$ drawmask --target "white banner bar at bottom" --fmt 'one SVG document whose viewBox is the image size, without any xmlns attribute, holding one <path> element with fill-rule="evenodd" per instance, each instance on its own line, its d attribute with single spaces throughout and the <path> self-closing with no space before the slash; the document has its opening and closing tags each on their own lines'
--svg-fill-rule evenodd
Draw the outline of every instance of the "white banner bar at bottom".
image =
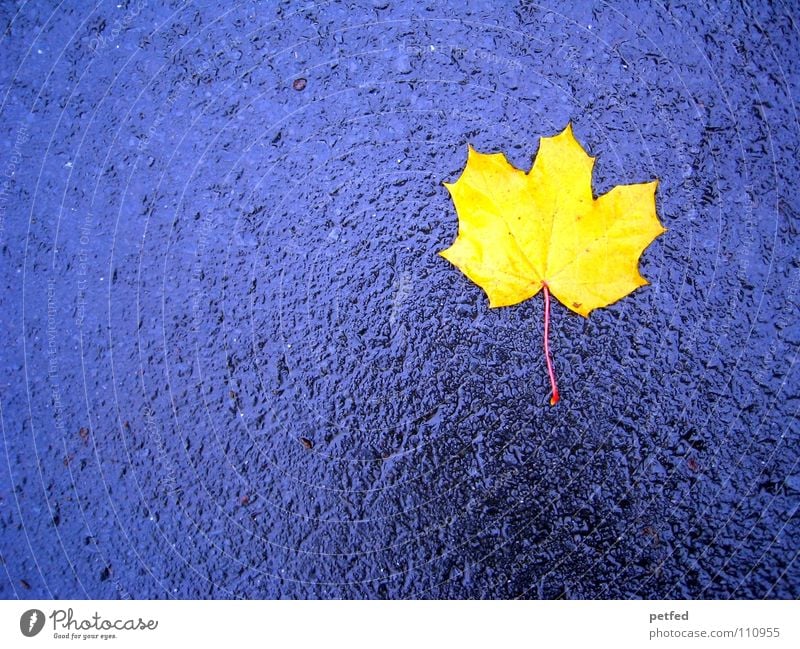
<svg viewBox="0 0 800 649">
<path fill-rule="evenodd" d="M 625 648 L 690 646 L 703 647 L 770 647 L 800 647 L 799 625 L 800 603 L 793 601 L 298 601 L 21 601 L 0 601 L 0 647 L 141 647 L 156 648 L 218 643 L 231 647 L 285 647 L 330 646 L 331 641 L 355 648 L 434 647 L 543 647 L 608 642 L 611 646 Z"/>
</svg>

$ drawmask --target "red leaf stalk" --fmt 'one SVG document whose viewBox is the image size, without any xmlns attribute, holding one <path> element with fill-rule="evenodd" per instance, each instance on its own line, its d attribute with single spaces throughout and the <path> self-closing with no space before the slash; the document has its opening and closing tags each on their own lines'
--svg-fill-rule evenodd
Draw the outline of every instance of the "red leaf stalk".
<svg viewBox="0 0 800 649">
<path fill-rule="evenodd" d="M 559 402 L 560 397 L 557 385 L 549 344 L 550 312 L 550 292 L 547 284 L 543 283 L 545 305 L 544 324 L 544 348 L 548 373 L 552 389 L 552 395 L 550 399 L 550 404 L 554 405 Z"/>
</svg>

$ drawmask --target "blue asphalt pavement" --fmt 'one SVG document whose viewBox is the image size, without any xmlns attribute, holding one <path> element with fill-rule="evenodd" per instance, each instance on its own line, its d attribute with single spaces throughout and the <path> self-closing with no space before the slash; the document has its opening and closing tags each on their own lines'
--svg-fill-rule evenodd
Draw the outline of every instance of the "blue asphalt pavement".
<svg viewBox="0 0 800 649">
<path fill-rule="evenodd" d="M 789 2 L 666 3 L 607 2 L 171 2 L 121 0 L 99 3 L 17 2 L 0 6 L 0 491 L 0 598 L 800 598 L 800 382 L 796 365 L 800 335 L 798 51 L 798 10 Z M 493 310 L 482 291 L 436 253 L 453 243 L 459 224 L 443 182 L 458 178 L 470 143 L 481 151 L 504 151 L 515 166 L 529 170 L 541 136 L 554 135 L 570 121 L 581 144 L 597 159 L 593 183 L 597 196 L 620 184 L 659 180 L 657 211 L 667 230 L 642 256 L 640 270 L 651 284 L 585 319 L 554 303 L 551 342 L 563 400 L 552 408 L 542 346 L 543 297 Z"/>
</svg>

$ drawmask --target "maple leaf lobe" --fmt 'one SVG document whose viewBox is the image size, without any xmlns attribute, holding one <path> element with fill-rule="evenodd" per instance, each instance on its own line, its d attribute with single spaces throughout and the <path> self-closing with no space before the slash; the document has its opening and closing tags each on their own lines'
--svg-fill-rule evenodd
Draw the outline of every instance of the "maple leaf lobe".
<svg viewBox="0 0 800 649">
<path fill-rule="evenodd" d="M 665 230 L 656 214 L 655 195 L 658 181 L 618 186 L 597 198 L 593 196 L 591 181 L 595 159 L 582 148 L 569 125 L 553 137 L 542 137 L 531 171 L 526 173 L 512 166 L 503 153 L 482 154 L 469 145 L 467 163 L 459 179 L 452 183 L 444 183 L 455 203 L 460 230 L 453 245 L 439 253 L 485 291 L 491 307 L 509 306 L 533 297 L 546 283 L 550 292 L 569 309 L 586 317 L 592 310 L 615 302 L 648 282 L 638 271 L 638 261 L 645 248 Z"/>
</svg>

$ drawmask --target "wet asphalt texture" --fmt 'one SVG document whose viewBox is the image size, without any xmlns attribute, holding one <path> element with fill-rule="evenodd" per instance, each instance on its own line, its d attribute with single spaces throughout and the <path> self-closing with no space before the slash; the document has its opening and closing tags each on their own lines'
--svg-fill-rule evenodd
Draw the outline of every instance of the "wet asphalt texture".
<svg viewBox="0 0 800 649">
<path fill-rule="evenodd" d="M 120 0 L 106 3 L 17 3 L 0 6 L 0 317 L 3 339 L 0 369 L 0 598 L 795 598 L 800 596 L 800 451 L 798 353 L 800 334 L 798 51 L 798 11 L 791 3 L 478 2 L 162 3 Z M 541 137 L 557 133 L 571 120 L 578 139 L 596 159 L 593 191 L 658 178 L 657 213 L 668 230 L 645 251 L 639 268 L 651 284 L 584 319 L 554 303 L 551 340 L 563 401 L 552 408 L 542 346 L 542 294 L 517 306 L 491 310 L 482 291 L 436 253 L 453 243 L 456 213 L 442 182 L 458 178 L 470 143 L 481 151 L 504 151 L 515 166 L 528 170 Z"/>
</svg>

